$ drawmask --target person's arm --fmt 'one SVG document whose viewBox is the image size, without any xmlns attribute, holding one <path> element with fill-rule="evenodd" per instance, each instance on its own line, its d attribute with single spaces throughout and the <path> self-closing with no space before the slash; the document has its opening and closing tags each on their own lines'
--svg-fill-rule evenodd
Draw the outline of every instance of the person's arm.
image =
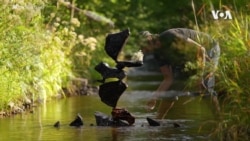
<svg viewBox="0 0 250 141">
<path fill-rule="evenodd" d="M 205 61 L 207 56 L 206 55 L 206 51 L 204 47 L 198 43 L 193 40 L 189 38 L 187 38 L 187 42 L 191 43 L 192 44 L 196 45 L 197 49 L 198 49 L 197 56 L 199 58 L 201 58 L 201 64 L 202 62 L 201 67 L 204 68 L 205 66 Z"/>
<path fill-rule="evenodd" d="M 160 66 L 160 70 L 163 75 L 164 80 L 163 78 L 163 80 L 157 89 L 154 93 L 152 98 L 147 104 L 149 110 L 153 110 L 155 107 L 157 98 L 158 98 L 161 92 L 168 90 L 171 85 L 172 85 L 173 81 L 173 76 L 172 67 L 170 66 L 165 65 L 161 67 Z"/>
<path fill-rule="evenodd" d="M 169 88 L 173 81 L 173 74 L 172 67 L 169 65 L 163 65 L 165 66 L 161 66 L 160 69 L 160 70 L 163 75 L 164 80 L 163 81 L 160 86 L 158 90 L 157 88 L 157 91 L 164 91 L 168 89 Z"/>
<path fill-rule="evenodd" d="M 200 66 L 198 66 L 201 70 L 201 77 L 205 74 L 203 74 L 204 72 L 206 59 L 210 59 L 209 58 L 206 54 L 206 51 L 204 47 L 200 44 L 189 38 L 187 38 L 187 42 L 188 42 L 195 45 L 197 48 L 198 49 L 197 54 L 198 65 Z M 198 83 L 201 83 L 202 87 L 206 88 L 206 87 L 203 82 L 202 80 Z M 210 72 L 205 78 L 206 80 L 208 76 L 209 78 Z"/>
</svg>

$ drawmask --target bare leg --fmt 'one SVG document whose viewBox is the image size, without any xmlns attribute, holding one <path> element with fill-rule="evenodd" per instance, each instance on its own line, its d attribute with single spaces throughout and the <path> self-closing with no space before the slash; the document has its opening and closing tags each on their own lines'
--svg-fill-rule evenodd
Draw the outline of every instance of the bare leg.
<svg viewBox="0 0 250 141">
<path fill-rule="evenodd" d="M 219 115 L 220 113 L 220 108 L 219 101 L 216 95 L 215 97 L 213 94 L 212 99 L 212 100 L 215 105 L 216 110 Z"/>
<path fill-rule="evenodd" d="M 162 100 L 160 104 L 159 108 L 157 112 L 157 119 L 164 119 L 169 111 L 174 105 L 175 101 L 173 101 L 170 103 L 166 101 L 164 101 Z"/>
</svg>

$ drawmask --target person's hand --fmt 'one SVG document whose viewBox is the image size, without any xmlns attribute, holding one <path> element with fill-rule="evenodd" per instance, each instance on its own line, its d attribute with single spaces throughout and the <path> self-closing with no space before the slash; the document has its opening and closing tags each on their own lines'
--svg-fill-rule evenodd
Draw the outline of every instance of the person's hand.
<svg viewBox="0 0 250 141">
<path fill-rule="evenodd" d="M 156 99 L 154 98 L 150 99 L 147 103 L 147 107 L 146 107 L 148 111 L 153 110 L 155 107 L 156 103 Z"/>
</svg>

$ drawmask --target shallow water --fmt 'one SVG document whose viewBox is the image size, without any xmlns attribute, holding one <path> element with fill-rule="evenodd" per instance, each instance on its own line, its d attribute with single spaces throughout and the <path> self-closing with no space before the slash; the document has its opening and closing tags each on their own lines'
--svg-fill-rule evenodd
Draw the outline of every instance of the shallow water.
<svg viewBox="0 0 250 141">
<path fill-rule="evenodd" d="M 134 80 L 128 83 L 130 87 L 121 97 L 117 106 L 127 108 L 136 118 L 135 124 L 130 127 L 99 127 L 95 126 L 94 112 L 99 111 L 108 114 L 111 112 L 111 108 L 102 103 L 97 95 L 71 97 L 67 99 L 55 100 L 36 108 L 32 114 L 25 113 L 21 115 L 17 115 L 10 118 L 0 119 L 0 141 L 33 141 L 37 140 L 42 141 L 120 141 L 133 141 L 172 140 L 209 140 L 208 136 L 213 128 L 213 123 L 216 119 L 213 109 L 213 105 L 210 100 L 210 98 L 204 98 L 184 96 L 180 97 L 175 103 L 174 107 L 170 110 L 164 119 L 160 120 L 161 126 L 155 127 L 150 127 L 146 121 L 146 117 L 156 118 L 157 110 L 149 112 L 145 109 L 145 104 L 152 91 L 148 87 L 141 91 L 141 85 L 145 86 L 148 85 L 154 87 L 160 82 L 156 81 L 150 81 L 142 83 L 141 84 L 139 89 L 136 88 L 140 80 Z M 69 124 L 79 112 L 83 116 L 84 125 L 80 128 L 70 127 Z M 168 104 L 172 102 L 174 99 L 166 96 L 163 101 Z M 60 121 L 61 125 L 59 128 L 52 127 L 56 121 Z M 174 123 L 181 125 L 178 128 L 174 127 Z"/>
</svg>

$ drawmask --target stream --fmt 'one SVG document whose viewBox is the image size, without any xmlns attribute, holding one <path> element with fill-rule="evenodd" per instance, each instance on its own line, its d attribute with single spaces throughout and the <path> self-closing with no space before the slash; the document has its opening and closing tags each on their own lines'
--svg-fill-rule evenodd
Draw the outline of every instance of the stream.
<svg viewBox="0 0 250 141">
<path fill-rule="evenodd" d="M 133 126 L 125 127 L 100 127 L 96 125 L 94 114 L 97 110 L 109 115 L 112 109 L 100 101 L 99 95 L 80 96 L 76 96 L 64 99 L 57 100 L 53 100 L 47 103 L 34 108 L 34 113 L 25 113 L 7 118 L 0 119 L 0 141 L 151 141 L 166 140 L 173 141 L 177 140 L 190 141 L 196 140 L 197 141 L 209 140 L 209 135 L 214 127 L 213 121 L 217 120 L 210 97 L 200 98 L 201 97 L 181 96 L 177 99 L 170 97 L 162 97 L 162 104 L 168 105 L 170 103 L 174 100 L 175 102 L 174 106 L 167 114 L 164 119 L 158 120 L 161 124 L 161 126 L 153 127 L 148 124 L 146 117 L 154 118 L 163 110 L 159 110 L 159 103 L 155 110 L 148 112 L 150 111 L 145 110 L 145 106 L 148 99 L 160 83 L 160 78 L 159 74 L 153 74 L 149 77 L 142 79 L 144 75 L 138 76 L 130 76 L 127 80 L 128 86 L 129 86 L 118 102 L 118 107 L 124 107 L 136 117 L 135 122 Z M 69 123 L 74 120 L 78 113 L 82 116 L 84 124 L 82 127 L 78 128 L 69 126 Z M 58 129 L 53 126 L 56 121 L 60 121 L 61 125 Z M 176 122 L 180 127 L 175 127 Z M 159 78 L 159 79 L 153 79 L 151 78 Z"/>
</svg>

